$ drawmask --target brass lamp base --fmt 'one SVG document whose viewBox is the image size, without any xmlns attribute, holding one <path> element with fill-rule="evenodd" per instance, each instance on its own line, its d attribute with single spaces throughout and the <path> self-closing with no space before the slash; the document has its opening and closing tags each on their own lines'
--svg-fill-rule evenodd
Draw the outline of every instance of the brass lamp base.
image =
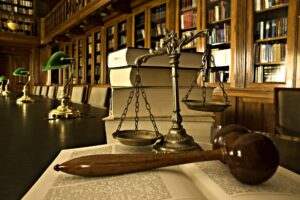
<svg viewBox="0 0 300 200">
<path fill-rule="evenodd" d="M 28 96 L 24 95 L 23 96 L 17 99 L 16 102 L 17 104 L 30 103 L 34 102 L 34 100 Z"/>
<path fill-rule="evenodd" d="M 10 93 L 10 91 L 6 91 L 6 90 L 2 92 L 2 96 L 8 96 Z"/>
<path fill-rule="evenodd" d="M 51 110 L 48 115 L 48 118 L 51 119 L 67 119 L 76 118 L 80 117 L 80 111 L 72 107 L 59 105 L 56 109 Z"/>
<path fill-rule="evenodd" d="M 162 152 L 167 153 L 179 152 L 183 151 L 198 150 L 202 150 L 202 149 L 194 140 L 191 136 L 187 135 L 185 130 L 184 128 L 174 129 L 176 128 L 171 128 L 168 134 L 164 136 L 163 140 L 159 143 L 155 144 L 153 148 L 154 152 L 158 153 Z"/>
</svg>

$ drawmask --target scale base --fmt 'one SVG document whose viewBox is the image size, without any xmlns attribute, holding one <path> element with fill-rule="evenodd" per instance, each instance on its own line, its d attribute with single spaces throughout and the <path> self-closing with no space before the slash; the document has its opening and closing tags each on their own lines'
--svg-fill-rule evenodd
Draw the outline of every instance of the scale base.
<svg viewBox="0 0 300 200">
<path fill-rule="evenodd" d="M 160 142 L 154 145 L 153 150 L 157 153 L 172 153 L 184 151 L 199 150 L 203 151 L 202 150 L 202 148 L 195 142 L 193 138 L 186 133 L 185 129 L 181 128 L 179 129 L 171 128 L 168 134 L 164 136 L 163 140 Z"/>
<path fill-rule="evenodd" d="M 24 95 L 23 96 L 17 99 L 16 102 L 18 104 L 28 103 L 32 103 L 34 100 L 28 96 Z"/>
<path fill-rule="evenodd" d="M 58 106 L 57 108 L 50 111 L 48 115 L 48 118 L 51 119 L 68 119 L 77 118 L 81 116 L 80 111 L 72 107 L 64 106 Z"/>
</svg>

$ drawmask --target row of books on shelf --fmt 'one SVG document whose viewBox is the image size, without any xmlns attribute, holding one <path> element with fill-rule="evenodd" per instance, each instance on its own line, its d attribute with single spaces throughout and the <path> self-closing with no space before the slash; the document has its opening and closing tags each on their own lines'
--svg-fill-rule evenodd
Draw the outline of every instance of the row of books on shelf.
<svg viewBox="0 0 300 200">
<path fill-rule="evenodd" d="M 92 53 L 92 44 L 90 43 L 88 43 L 88 55 L 91 55 Z"/>
<path fill-rule="evenodd" d="M 256 42 L 255 47 L 255 61 L 256 63 L 273 62 L 282 62 L 286 60 L 286 52 L 287 44 L 285 43 L 266 44 L 257 44 Z"/>
<path fill-rule="evenodd" d="M 114 47 L 114 39 L 111 39 L 107 41 L 108 47 L 108 49 L 113 49 Z"/>
<path fill-rule="evenodd" d="M 101 39 L 101 32 L 97 32 L 95 35 L 95 41 L 100 41 Z"/>
<path fill-rule="evenodd" d="M 96 54 L 96 63 L 100 63 L 101 61 L 101 57 L 99 53 L 97 56 Z"/>
<path fill-rule="evenodd" d="M 254 82 L 256 83 L 260 83 L 277 82 L 285 82 L 285 65 L 281 65 L 265 66 L 260 65 L 260 66 L 255 67 L 255 78 Z"/>
<path fill-rule="evenodd" d="M 136 32 L 136 39 L 138 40 L 145 39 L 145 30 L 143 29 L 137 29 Z"/>
<path fill-rule="evenodd" d="M 159 23 L 158 25 L 157 23 L 155 27 L 152 27 L 151 32 L 151 36 L 158 36 L 164 34 L 166 34 L 166 23 Z"/>
<path fill-rule="evenodd" d="M 28 15 L 33 15 L 33 10 L 32 8 L 22 7 L 14 6 L 7 4 L 1 4 L 0 2 L 0 10 L 11 12 L 15 12 L 16 13 Z"/>
<path fill-rule="evenodd" d="M 163 41 L 164 43 L 163 38 L 160 39 L 156 41 L 152 41 L 154 40 L 150 41 L 153 42 L 154 47 L 158 47 L 162 48 L 163 46 Z"/>
<path fill-rule="evenodd" d="M 213 22 L 226 19 L 230 17 L 230 1 L 220 1 L 220 4 L 218 5 L 216 5 L 208 10 L 208 20 L 209 22 Z"/>
<path fill-rule="evenodd" d="M 214 58 L 214 62 L 215 66 L 219 67 L 230 66 L 231 64 L 231 49 L 212 49 L 211 52 L 211 54 Z"/>
<path fill-rule="evenodd" d="M 196 46 L 196 41 L 197 41 L 195 38 L 194 40 L 184 46 L 183 48 L 195 48 Z M 188 31 L 182 32 L 182 38 L 183 36 L 187 36 L 191 35 L 191 32 L 194 36 L 197 32 L 197 30 L 191 30 L 193 31 Z"/>
<path fill-rule="evenodd" d="M 108 36 L 112 36 L 114 34 L 115 30 L 114 26 L 110 27 L 107 29 L 107 34 Z"/>
<path fill-rule="evenodd" d="M 209 44 L 220 43 L 230 42 L 230 25 L 225 23 L 221 26 L 215 26 L 215 27 L 211 29 L 211 35 L 209 37 Z"/>
<path fill-rule="evenodd" d="M 0 2 L 8 4 L 12 4 L 26 7 L 32 7 L 33 5 L 33 4 L 32 0 L 0 0 Z"/>
<path fill-rule="evenodd" d="M 271 8 L 279 5 L 288 3 L 288 0 L 254 0 L 255 2 L 255 11 L 258 11 Z"/>
<path fill-rule="evenodd" d="M 225 71 L 221 70 L 217 71 L 218 70 L 211 70 L 209 74 L 208 80 L 205 81 L 211 83 L 222 82 L 229 83 L 230 81 L 229 74 L 229 70 L 223 70 Z"/>
<path fill-rule="evenodd" d="M 264 39 L 268 38 L 286 36 L 287 34 L 287 17 L 281 17 L 280 18 L 269 20 L 257 22 L 256 28 L 257 26 L 255 34 L 256 35 L 256 39 Z"/>
<path fill-rule="evenodd" d="M 140 26 L 145 24 L 145 17 L 144 13 L 141 14 L 135 17 L 135 22 L 136 26 Z"/>
<path fill-rule="evenodd" d="M 192 8 L 196 8 L 197 6 L 197 0 L 182 0 L 181 3 L 181 9 L 183 10 Z"/>
<path fill-rule="evenodd" d="M 180 23 L 181 29 L 186 29 L 196 27 L 197 12 L 194 12 L 194 10 L 190 10 L 190 11 L 185 12 L 181 14 L 180 18 L 181 24 Z"/>
<path fill-rule="evenodd" d="M 100 52 L 101 50 L 101 44 L 102 43 L 98 42 L 96 44 L 96 52 Z"/>
<path fill-rule="evenodd" d="M 87 65 L 91 65 L 92 63 L 92 58 L 88 58 L 87 61 Z"/>
<path fill-rule="evenodd" d="M 121 32 L 126 31 L 126 21 L 119 23 L 118 26 L 118 32 Z"/>
<path fill-rule="evenodd" d="M 118 46 L 121 46 L 126 45 L 127 40 L 127 36 L 125 35 L 120 35 L 119 38 L 118 42 Z"/>
<path fill-rule="evenodd" d="M 100 75 L 101 69 L 100 70 L 100 65 L 98 64 L 96 64 L 94 68 L 94 74 L 96 75 Z"/>
<path fill-rule="evenodd" d="M 25 24 L 24 22 L 20 22 L 19 24 L 18 22 L 17 30 L 14 31 L 19 32 L 23 32 L 21 31 L 28 32 L 32 32 L 32 24 Z M 2 30 L 4 31 L 9 29 L 7 23 L 7 21 L 0 21 L 1 29 Z"/>
<path fill-rule="evenodd" d="M 166 16 L 166 6 L 164 5 L 160 6 L 159 6 L 152 9 L 152 12 L 151 21 L 155 23 L 160 23 L 163 19 L 165 22 Z"/>
</svg>

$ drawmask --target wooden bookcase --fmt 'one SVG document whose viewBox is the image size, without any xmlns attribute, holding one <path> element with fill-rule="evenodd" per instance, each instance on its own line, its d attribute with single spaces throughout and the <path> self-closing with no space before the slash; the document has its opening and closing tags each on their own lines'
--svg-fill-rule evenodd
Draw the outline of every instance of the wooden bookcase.
<svg viewBox="0 0 300 200">
<path fill-rule="evenodd" d="M 86 49 L 86 45 L 84 44 L 85 40 L 85 38 L 84 36 L 80 36 L 75 38 L 71 41 L 71 54 L 72 56 L 75 60 L 73 75 L 73 84 L 84 84 L 86 81 L 86 74 L 85 70 L 86 68 L 86 64 L 85 62 L 86 56 L 84 52 L 84 49 Z"/>
<path fill-rule="evenodd" d="M 92 50 L 93 48 L 92 61 L 93 59 L 92 66 L 92 77 L 91 84 L 101 84 L 101 63 L 101 29 L 99 29 L 93 32 L 93 43 Z"/>
<path fill-rule="evenodd" d="M 247 34 L 248 41 L 247 46 L 249 50 L 247 61 L 248 64 L 247 69 L 248 74 L 247 87 L 256 88 L 268 88 L 272 89 L 275 87 L 294 87 L 296 81 L 294 77 L 296 49 L 295 45 L 296 41 L 295 38 L 297 38 L 295 25 L 297 21 L 297 7 L 299 3 L 295 0 L 285 0 L 272 4 L 271 2 L 267 4 L 263 4 L 256 0 L 249 1 L 248 2 L 248 15 L 250 20 L 249 23 L 251 30 Z"/>
<path fill-rule="evenodd" d="M 85 52 L 86 59 L 84 60 L 85 64 L 85 70 L 84 68 L 85 74 L 85 84 L 91 84 L 92 78 L 92 72 L 91 74 L 92 68 L 92 63 L 93 45 L 93 35 L 91 34 L 87 34 L 85 38 L 86 45 Z"/>
<path fill-rule="evenodd" d="M 176 25 L 176 30 L 178 34 L 179 37 L 182 37 L 191 33 L 195 34 L 196 33 L 201 30 L 200 29 L 200 25 L 201 19 L 203 17 L 200 16 L 201 2 L 196 0 L 177 0 L 176 4 L 177 12 L 176 10 L 177 16 L 176 21 L 178 22 Z M 198 42 L 197 44 L 198 39 L 195 39 L 194 41 L 184 46 L 184 51 L 192 51 L 190 52 L 200 51 Z"/>
<path fill-rule="evenodd" d="M 155 0 L 148 3 L 141 7 L 136 8 L 132 12 L 132 46 L 142 48 L 154 48 L 157 46 L 161 46 L 162 42 L 163 34 L 165 34 L 167 29 L 174 26 L 170 23 L 173 22 L 171 19 L 174 15 L 174 10 L 173 1 L 168 0 L 160 1 Z"/>
<path fill-rule="evenodd" d="M 115 19 L 107 22 L 104 26 L 104 30 L 105 30 L 102 35 L 102 40 L 103 54 L 101 54 L 102 64 L 101 62 L 102 78 L 102 84 L 109 83 L 109 72 L 107 66 L 107 58 L 109 54 L 110 53 L 117 50 L 131 46 L 131 39 L 132 38 L 127 35 L 131 35 L 131 15 L 121 15 Z"/>
<path fill-rule="evenodd" d="M 133 26 L 133 32 L 132 30 L 133 36 L 133 42 L 132 46 L 135 47 L 141 48 L 145 48 L 149 46 L 147 42 L 150 35 L 146 34 L 146 23 L 148 20 L 147 15 L 148 17 L 148 11 L 146 7 L 145 8 L 139 9 L 134 11 L 132 15 L 133 19 L 132 18 Z"/>
<path fill-rule="evenodd" d="M 18 33 L 24 35 L 29 35 L 31 36 L 36 35 L 35 28 L 35 22 L 34 18 L 35 14 L 34 11 L 34 7 L 35 3 L 34 0 L 0 0 L 0 31 L 3 32 L 11 32 Z M 7 23 L 10 20 L 12 20 L 18 24 L 17 30 L 13 31 L 9 29 Z"/>
<path fill-rule="evenodd" d="M 231 6 L 234 0 L 206 0 L 202 2 L 205 11 L 202 16 L 204 20 L 204 27 L 210 31 L 210 35 L 207 42 L 207 48 L 211 49 L 211 54 L 214 56 L 215 66 L 211 65 L 210 71 L 207 77 L 207 81 L 210 83 L 215 83 L 220 82 L 228 83 L 227 86 L 231 81 L 231 68 L 232 64 L 231 55 L 232 53 L 231 42 L 233 38 L 231 28 L 232 24 L 231 19 L 231 13 L 236 11 L 234 10 L 232 11 L 233 6 Z"/>
</svg>

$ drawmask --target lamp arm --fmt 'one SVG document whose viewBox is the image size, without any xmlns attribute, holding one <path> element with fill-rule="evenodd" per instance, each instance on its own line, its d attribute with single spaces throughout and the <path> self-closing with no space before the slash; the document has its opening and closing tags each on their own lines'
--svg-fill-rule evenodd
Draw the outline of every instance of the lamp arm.
<svg viewBox="0 0 300 200">
<path fill-rule="evenodd" d="M 8 78 L 6 85 L 5 86 L 5 90 L 8 90 L 8 86 L 10 82 L 10 80 Z"/>
<path fill-rule="evenodd" d="M 31 79 L 31 75 L 29 75 L 28 78 L 28 80 L 24 86 L 24 88 L 27 87 L 27 86 L 29 83 Z"/>
<path fill-rule="evenodd" d="M 66 95 L 68 94 L 68 90 L 70 85 L 71 85 L 71 83 L 73 76 L 73 66 L 74 62 L 72 62 L 71 65 L 71 69 L 70 74 L 64 86 L 63 90 L 63 94 Z"/>
</svg>

